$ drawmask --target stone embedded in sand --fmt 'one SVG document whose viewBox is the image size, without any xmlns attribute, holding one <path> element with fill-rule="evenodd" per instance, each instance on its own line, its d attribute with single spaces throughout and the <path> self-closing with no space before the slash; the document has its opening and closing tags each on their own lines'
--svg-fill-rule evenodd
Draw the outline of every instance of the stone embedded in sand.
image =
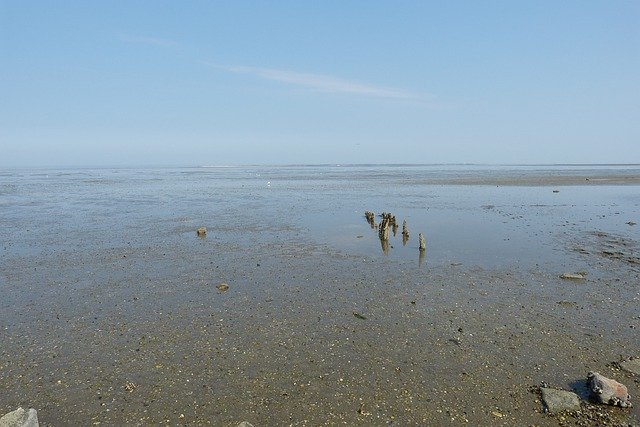
<svg viewBox="0 0 640 427">
<path fill-rule="evenodd" d="M 619 367 L 624 370 L 628 372 L 636 375 L 640 375 L 640 358 L 632 358 L 634 359 L 629 359 L 618 363 Z"/>
<path fill-rule="evenodd" d="M 228 290 L 229 289 L 229 285 L 225 283 L 220 283 L 220 284 L 215 287 L 219 290 L 219 291 L 224 292 Z"/>
<path fill-rule="evenodd" d="M 582 280 L 586 279 L 587 274 L 583 272 L 579 272 L 575 273 L 565 273 L 558 276 L 562 279 L 569 280 Z"/>
<path fill-rule="evenodd" d="M 207 231 L 206 227 L 201 227 L 197 229 L 197 234 L 199 237 L 203 237 L 206 236 Z"/>
<path fill-rule="evenodd" d="M 546 410 L 551 413 L 556 413 L 567 410 L 576 410 L 580 409 L 580 400 L 579 396 L 572 392 L 543 387 L 541 388 L 542 398 Z"/>
<path fill-rule="evenodd" d="M 606 404 L 615 406 L 626 407 L 631 407 L 630 396 L 626 386 L 612 379 L 607 378 L 596 372 L 589 372 L 587 376 L 587 385 L 592 394 L 596 399 L 598 403 Z"/>
<path fill-rule="evenodd" d="M 419 241 L 419 249 L 422 251 L 426 250 L 426 242 L 424 237 L 422 233 L 419 233 L 419 237 L 418 235 Z"/>
<path fill-rule="evenodd" d="M 27 411 L 20 407 L 18 409 L 9 413 L 5 415 L 0 418 L 0 427 L 39 427 L 39 424 L 37 416 L 37 412 L 35 409 L 31 408 Z"/>
</svg>

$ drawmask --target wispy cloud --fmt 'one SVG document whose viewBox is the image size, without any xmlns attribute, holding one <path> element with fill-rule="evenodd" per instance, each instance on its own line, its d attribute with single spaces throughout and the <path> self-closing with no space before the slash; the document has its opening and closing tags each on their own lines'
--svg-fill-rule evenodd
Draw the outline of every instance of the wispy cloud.
<svg viewBox="0 0 640 427">
<path fill-rule="evenodd" d="M 118 37 L 121 41 L 129 43 L 142 44 L 157 46 L 162 47 L 181 47 L 180 43 L 172 40 L 157 38 L 153 37 L 139 36 L 123 33 L 119 33 Z"/>
<path fill-rule="evenodd" d="M 261 79 L 275 81 L 290 85 L 302 87 L 320 92 L 339 94 L 345 94 L 399 100 L 412 100 L 430 103 L 434 100 L 432 95 L 416 93 L 396 88 L 380 86 L 323 74 L 308 73 L 279 69 L 238 65 L 223 65 L 205 61 L 198 61 L 210 67 L 230 73 L 250 75 Z M 156 46 L 166 48 L 188 48 L 173 40 L 152 37 L 133 35 L 126 33 L 119 33 L 118 37 L 122 42 Z"/>
<path fill-rule="evenodd" d="M 208 62 L 204 62 L 206 65 L 232 73 L 247 74 L 260 78 L 304 87 L 323 92 L 353 94 L 365 96 L 395 99 L 416 99 L 420 96 L 410 92 L 398 89 L 371 85 L 355 81 L 346 80 L 331 76 L 319 74 L 305 73 L 269 68 L 242 66 L 228 66 L 213 64 Z"/>
</svg>

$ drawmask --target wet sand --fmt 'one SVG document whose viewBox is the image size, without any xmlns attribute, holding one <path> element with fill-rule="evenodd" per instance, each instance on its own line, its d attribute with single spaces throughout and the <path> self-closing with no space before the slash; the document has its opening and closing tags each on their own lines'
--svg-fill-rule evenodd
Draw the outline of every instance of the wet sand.
<svg viewBox="0 0 640 427">
<path fill-rule="evenodd" d="M 42 216 L 21 214 L 24 205 L 3 206 L 3 224 L 21 228 L 3 239 L 0 315 L 0 414 L 20 406 L 37 408 L 41 425 L 78 425 L 103 424 L 236 425 L 244 420 L 256 425 L 592 425 L 638 423 L 639 379 L 614 367 L 623 357 L 640 356 L 640 269 L 636 226 L 626 225 L 630 215 L 608 215 L 620 232 L 605 231 L 584 219 L 598 210 L 580 211 L 570 218 L 578 225 L 566 232 L 555 232 L 550 240 L 527 230 L 538 210 L 494 200 L 496 205 L 517 213 L 507 218 L 498 211 L 494 217 L 523 229 L 517 237 L 539 239 L 541 252 L 560 251 L 562 263 L 495 266 L 460 259 L 431 262 L 428 244 L 426 264 L 420 265 L 416 256 L 385 256 L 378 247 L 366 247 L 369 229 L 362 212 L 354 216 L 348 245 L 333 244 L 301 223 L 315 208 L 307 203 L 284 205 L 240 191 L 234 204 L 211 203 L 217 194 L 209 194 L 204 205 L 164 210 L 175 199 L 158 199 L 127 213 L 93 188 L 95 206 L 60 217 L 46 212 L 61 209 L 60 200 L 37 206 Z M 625 383 L 636 406 L 631 409 L 585 406 L 580 414 L 546 415 L 534 388 L 541 383 L 583 393 L 584 381 L 592 369 Z M 638 212 L 635 198 L 625 206 L 610 201 L 606 208 L 628 213 Z M 561 273 L 588 270 L 586 281 L 560 280 Z M 493 215 L 493 211 L 478 204 L 471 215 Z M 196 237 L 196 226 L 207 225 L 207 238 Z M 321 187 L 333 199 L 331 183 Z M 227 292 L 215 288 L 222 282 L 229 284 Z M 543 218 L 542 223 L 554 224 L 553 215 Z M 77 195 L 78 207 L 88 202 Z M 558 213 L 555 205 L 541 209 Z M 594 207 L 606 203 L 594 198 Z"/>
</svg>

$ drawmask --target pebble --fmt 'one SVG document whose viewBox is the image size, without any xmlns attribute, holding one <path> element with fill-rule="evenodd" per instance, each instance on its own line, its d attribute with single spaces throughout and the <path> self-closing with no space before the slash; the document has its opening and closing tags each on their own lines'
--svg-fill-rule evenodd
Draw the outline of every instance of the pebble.
<svg viewBox="0 0 640 427">
<path fill-rule="evenodd" d="M 569 280 L 584 280 L 586 277 L 586 273 L 565 273 L 558 276 L 562 279 Z"/>
</svg>

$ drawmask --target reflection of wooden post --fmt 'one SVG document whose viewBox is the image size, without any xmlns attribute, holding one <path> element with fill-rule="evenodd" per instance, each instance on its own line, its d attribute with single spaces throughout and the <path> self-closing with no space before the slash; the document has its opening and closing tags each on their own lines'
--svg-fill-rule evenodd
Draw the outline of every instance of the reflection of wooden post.
<svg viewBox="0 0 640 427">
<path fill-rule="evenodd" d="M 382 251 L 383 251 L 384 255 L 388 255 L 389 253 L 389 251 L 390 245 L 388 240 L 380 239 Z"/>
<path fill-rule="evenodd" d="M 419 253 L 419 266 L 420 266 L 424 263 L 426 256 L 426 250 L 420 250 Z"/>
<path fill-rule="evenodd" d="M 426 249 L 426 242 L 424 237 L 422 233 L 419 233 L 419 247 L 420 251 L 425 251 Z"/>
<path fill-rule="evenodd" d="M 383 218 L 382 222 L 380 223 L 379 230 L 379 237 L 381 240 L 388 241 L 389 237 L 389 219 L 387 218 Z"/>
</svg>

